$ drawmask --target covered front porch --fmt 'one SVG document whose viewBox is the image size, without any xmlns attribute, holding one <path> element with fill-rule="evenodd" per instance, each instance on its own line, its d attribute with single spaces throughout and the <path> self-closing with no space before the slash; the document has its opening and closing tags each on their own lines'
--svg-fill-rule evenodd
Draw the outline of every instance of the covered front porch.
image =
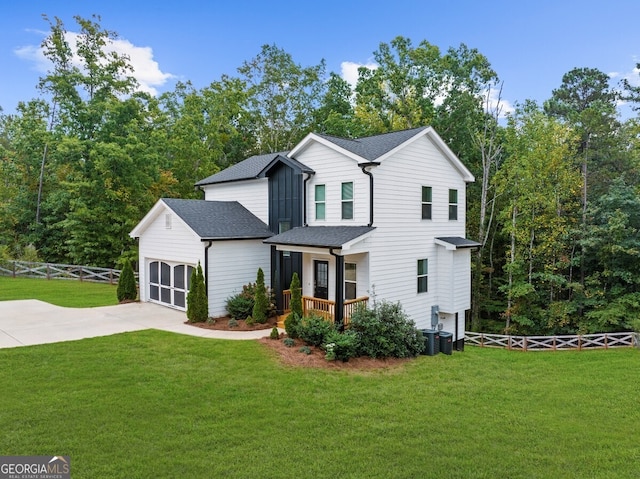
<svg viewBox="0 0 640 479">
<path fill-rule="evenodd" d="M 302 296 L 302 300 L 303 316 L 316 315 L 324 318 L 328 321 L 336 322 L 336 301 L 308 296 Z M 353 314 L 359 307 L 363 307 L 368 304 L 369 296 L 363 296 L 353 299 L 343 301 L 342 321 L 344 325 L 348 324 L 350 319 Z M 290 312 L 291 290 L 285 290 L 283 293 L 283 301 L 284 307 L 283 314 L 278 316 L 278 327 L 284 327 L 284 321 Z"/>
<path fill-rule="evenodd" d="M 358 307 L 369 303 L 369 252 L 366 240 L 376 228 L 364 226 L 335 226 L 295 228 L 265 240 L 266 244 L 271 244 L 277 254 L 271 256 L 275 258 L 274 269 L 276 273 L 285 269 L 285 262 L 296 255 L 299 267 L 295 270 L 300 279 L 303 315 L 315 314 L 339 324 L 347 324 Z M 282 282 L 274 288 L 280 314 L 279 320 L 283 321 L 289 313 L 291 300 L 290 279 Z"/>
</svg>

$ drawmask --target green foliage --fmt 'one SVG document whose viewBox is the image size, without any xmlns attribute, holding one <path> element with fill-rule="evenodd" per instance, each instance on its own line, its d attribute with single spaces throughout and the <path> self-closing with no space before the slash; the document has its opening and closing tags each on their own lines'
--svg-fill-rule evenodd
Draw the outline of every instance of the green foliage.
<svg viewBox="0 0 640 479">
<path fill-rule="evenodd" d="M 399 303 L 391 303 L 384 301 L 376 302 L 374 309 L 361 308 L 356 311 L 351 318 L 349 328 L 351 332 L 357 333 L 359 340 L 357 354 L 377 358 L 393 357 L 404 358 L 417 356 L 422 351 L 424 344 L 421 333 L 415 328 L 415 324 L 404 312 Z"/>
<path fill-rule="evenodd" d="M 257 277 L 254 296 L 253 318 L 255 322 L 263 324 L 267 321 L 269 312 L 269 299 L 267 294 L 267 290 L 265 286 L 264 275 L 262 268 L 258 268 Z"/>
<path fill-rule="evenodd" d="M 295 340 L 292 338 L 285 338 L 284 337 L 283 342 L 286 347 L 293 347 L 295 344 Z"/>
<path fill-rule="evenodd" d="M 269 338 L 275 340 L 279 339 L 279 332 L 277 327 L 273 327 L 270 334 Z"/>
<path fill-rule="evenodd" d="M 229 315 L 233 318 L 239 320 L 243 320 L 252 315 L 255 303 L 254 299 L 255 295 L 256 286 L 253 282 L 248 284 L 244 285 L 241 292 L 228 298 L 226 302 L 226 308 Z"/>
<path fill-rule="evenodd" d="M 299 276 L 298 276 L 297 272 L 294 272 L 292 278 L 290 285 L 291 295 L 291 300 L 290 305 L 291 313 L 295 314 L 299 318 L 303 317 L 302 293 Z"/>
<path fill-rule="evenodd" d="M 245 320 L 246 325 L 250 326 L 254 325 L 256 321 L 254 319 L 252 316 L 248 316 Z"/>
<path fill-rule="evenodd" d="M 298 333 L 301 322 L 301 317 L 296 313 L 291 312 L 285 319 L 284 324 L 285 330 L 287 335 L 291 338 L 297 338 L 299 333 Z"/>
<path fill-rule="evenodd" d="M 307 355 L 310 355 L 311 353 L 311 349 L 310 347 L 305 345 L 300 348 L 299 347 L 299 352 L 303 353 Z"/>
<path fill-rule="evenodd" d="M 190 283 L 192 284 L 187 295 L 187 317 L 189 322 L 193 323 L 206 321 L 209 316 L 208 313 L 208 300 L 206 292 L 206 287 L 203 272 L 200 263 L 198 263 L 198 267 L 193 270 Z"/>
<path fill-rule="evenodd" d="M 125 259 L 118 282 L 117 289 L 117 298 L 119 302 L 136 300 L 138 292 L 133 268 L 129 259 Z"/>
<path fill-rule="evenodd" d="M 228 327 L 233 328 L 235 328 L 239 326 L 239 324 L 237 320 L 233 318 L 230 318 L 228 321 Z"/>
<path fill-rule="evenodd" d="M 314 346 L 320 346 L 326 342 L 326 339 L 331 332 L 335 330 L 335 326 L 333 322 L 316 315 L 311 315 L 313 316 L 303 318 L 298 327 L 297 330 L 298 337 L 308 344 Z"/>
<path fill-rule="evenodd" d="M 342 332 L 335 330 L 329 333 L 326 338 L 326 342 L 323 346 L 326 352 L 325 357 L 328 360 L 337 360 L 345 362 L 348 362 L 350 358 L 357 357 L 360 343 L 358 332 L 348 329 Z"/>
</svg>

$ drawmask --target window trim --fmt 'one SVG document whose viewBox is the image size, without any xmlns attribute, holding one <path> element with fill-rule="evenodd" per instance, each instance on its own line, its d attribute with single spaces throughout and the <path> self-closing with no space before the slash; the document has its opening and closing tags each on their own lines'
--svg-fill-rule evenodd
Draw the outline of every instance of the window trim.
<svg viewBox="0 0 640 479">
<path fill-rule="evenodd" d="M 427 293 L 429 292 L 428 283 L 428 258 L 422 258 L 417 260 L 417 290 L 416 290 L 418 294 Z M 424 272 L 421 272 L 421 263 L 424 264 Z M 424 290 L 422 288 L 424 282 Z"/>
<path fill-rule="evenodd" d="M 357 263 L 351 262 L 344 262 L 344 284 L 343 288 L 344 294 L 344 299 L 346 300 L 357 299 Z M 347 279 L 347 265 L 353 265 L 353 270 L 355 274 L 355 279 L 351 280 Z M 355 289 L 354 288 L 355 293 L 353 298 L 347 298 L 347 284 L 353 284 Z"/>
<path fill-rule="evenodd" d="M 421 220 L 432 220 L 433 214 L 433 188 L 430 186 L 422 186 L 421 193 Z M 428 206 L 428 215 L 425 215 L 425 207 Z M 425 200 L 425 192 L 428 192 L 428 200 Z"/>
<path fill-rule="evenodd" d="M 449 210 L 448 217 L 450 221 L 458 221 L 458 189 L 449 189 Z M 455 196 L 452 202 L 452 193 L 455 193 Z"/>
<path fill-rule="evenodd" d="M 354 181 L 350 181 L 346 182 L 341 182 L 341 220 L 353 220 L 355 215 L 354 212 L 355 205 L 354 202 Z M 345 198 L 344 191 L 344 186 L 351 184 L 351 198 Z M 351 217 L 345 217 L 345 213 L 344 209 L 346 204 L 351 203 Z"/>
<path fill-rule="evenodd" d="M 319 221 L 326 220 L 326 184 L 316 184 L 314 190 L 315 214 L 315 219 Z M 318 187 L 322 187 L 323 196 L 322 200 L 318 200 Z M 318 207 L 323 206 L 322 217 L 320 218 L 318 214 Z"/>
</svg>

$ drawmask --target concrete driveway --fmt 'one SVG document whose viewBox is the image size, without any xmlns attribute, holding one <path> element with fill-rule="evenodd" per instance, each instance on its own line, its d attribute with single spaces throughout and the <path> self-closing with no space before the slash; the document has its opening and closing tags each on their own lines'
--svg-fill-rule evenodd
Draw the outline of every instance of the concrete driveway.
<svg viewBox="0 0 640 479">
<path fill-rule="evenodd" d="M 186 320 L 186 313 L 150 303 L 131 303 L 112 306 L 92 308 L 66 308 L 35 300 L 20 300 L 18 301 L 0 301 L 0 348 L 6 348 L 68 341 L 149 329 L 157 329 L 182 334 L 208 338 L 229 339 L 255 339 L 268 336 L 271 330 L 241 332 L 208 330 L 184 324 Z"/>
</svg>

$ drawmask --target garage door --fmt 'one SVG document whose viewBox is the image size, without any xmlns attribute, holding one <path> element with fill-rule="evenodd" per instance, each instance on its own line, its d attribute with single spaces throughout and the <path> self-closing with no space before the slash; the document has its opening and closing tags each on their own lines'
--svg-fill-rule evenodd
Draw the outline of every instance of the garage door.
<svg viewBox="0 0 640 479">
<path fill-rule="evenodd" d="M 186 298 L 190 285 L 191 277 L 194 267 L 190 265 L 160 261 L 153 261 L 149 263 L 149 297 L 151 301 L 185 310 L 186 308 Z"/>
</svg>

